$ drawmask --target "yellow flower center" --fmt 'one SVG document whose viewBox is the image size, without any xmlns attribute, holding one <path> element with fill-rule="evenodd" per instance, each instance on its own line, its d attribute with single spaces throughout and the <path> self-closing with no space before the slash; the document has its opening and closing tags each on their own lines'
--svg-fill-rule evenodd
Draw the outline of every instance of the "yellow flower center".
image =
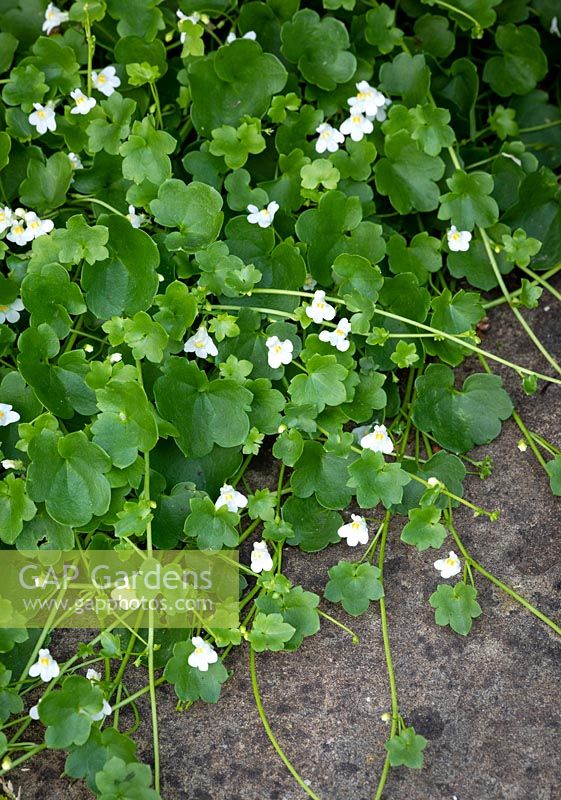
<svg viewBox="0 0 561 800">
<path fill-rule="evenodd" d="M 18 224 L 14 226 L 13 231 L 16 235 L 20 235 L 24 233 L 24 229 L 22 225 L 20 224 Z"/>
<path fill-rule="evenodd" d="M 78 96 L 76 100 L 76 104 L 79 105 L 84 103 L 85 101 L 85 97 L 83 96 Z"/>
<path fill-rule="evenodd" d="M 317 308 L 321 310 L 325 308 L 325 303 L 321 301 L 316 301 L 316 308 Z"/>
<path fill-rule="evenodd" d="M 200 349 L 204 347 L 204 341 L 201 339 L 196 339 L 194 343 L 195 347 Z"/>
<path fill-rule="evenodd" d="M 339 336 L 345 336 L 345 331 L 339 328 L 338 327 L 335 331 L 335 334 Z"/>
<path fill-rule="evenodd" d="M 0 420 L 4 418 L 5 417 L 5 413 L 4 411 L 0 409 Z"/>
<path fill-rule="evenodd" d="M 331 134 L 332 133 L 328 130 L 324 130 L 320 135 L 320 138 L 329 138 Z"/>
<path fill-rule="evenodd" d="M 460 233 L 456 231 L 451 234 L 451 238 L 455 241 L 459 240 L 461 238 Z"/>
<path fill-rule="evenodd" d="M 44 656 L 39 659 L 41 665 L 44 666 L 49 666 L 50 662 L 50 657 Z"/>
<path fill-rule="evenodd" d="M 223 495 L 226 500 L 228 501 L 233 500 L 233 494 L 230 492 L 228 492 Z"/>
<path fill-rule="evenodd" d="M 0 305 L 0 312 L 5 312 L 10 307 L 7 305 Z"/>
<path fill-rule="evenodd" d="M 35 220 L 31 222 L 29 227 L 36 229 L 40 227 L 40 221 Z"/>
<path fill-rule="evenodd" d="M 263 211 L 262 212 L 265 217 L 269 217 L 270 215 L 270 213 L 268 209 L 263 209 Z"/>
<path fill-rule="evenodd" d="M 377 441 L 381 441 L 385 439 L 385 433 L 378 431 L 374 433 L 374 437 Z"/>
<path fill-rule="evenodd" d="M 368 92 L 359 91 L 356 96 L 358 100 L 363 100 L 367 99 L 370 95 L 372 93 Z"/>
<path fill-rule="evenodd" d="M 194 652 L 198 655 L 204 654 L 205 652 L 205 648 L 201 647 L 197 647 Z"/>
<path fill-rule="evenodd" d="M 360 124 L 362 120 L 362 119 L 361 115 L 353 115 L 352 118 L 352 122 L 355 124 Z"/>
<path fill-rule="evenodd" d="M 361 527 L 361 523 L 356 521 L 354 521 L 351 523 L 351 527 L 355 530 L 359 529 Z"/>
<path fill-rule="evenodd" d="M 46 115 L 45 111 L 43 110 L 41 110 L 37 112 L 37 116 L 42 119 L 44 119 Z"/>
<path fill-rule="evenodd" d="M 457 564 L 456 559 L 448 557 L 445 561 L 446 566 L 451 567 L 453 567 Z"/>
<path fill-rule="evenodd" d="M 275 344 L 274 351 L 278 353 L 282 351 L 282 349 L 281 345 L 276 345 Z"/>
<path fill-rule="evenodd" d="M 105 83 L 107 79 L 105 75 L 101 74 L 98 77 L 98 83 L 103 84 Z"/>
</svg>

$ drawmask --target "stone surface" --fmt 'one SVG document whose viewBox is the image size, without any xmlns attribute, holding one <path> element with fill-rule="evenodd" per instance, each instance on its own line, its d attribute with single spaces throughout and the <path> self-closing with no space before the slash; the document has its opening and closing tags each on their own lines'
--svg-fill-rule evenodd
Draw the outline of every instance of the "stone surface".
<svg viewBox="0 0 561 800">
<path fill-rule="evenodd" d="M 388 544 L 385 583 L 391 642 L 402 716 L 429 740 L 423 770 L 391 769 L 384 800 L 557 800 L 561 797 L 561 768 L 559 687 L 561 639 L 479 575 L 476 580 L 484 612 L 466 639 L 435 625 L 428 599 L 439 579 L 431 563 L 437 556 L 433 550 L 420 553 L 398 541 L 402 520 L 394 521 Z M 257 657 L 257 670 L 264 706 L 272 727 L 287 755 L 322 800 L 372 800 L 384 758 L 383 743 L 390 727 L 379 718 L 390 704 L 377 605 L 355 621 L 325 601 L 324 608 L 355 629 L 361 640 L 355 647 L 347 634 L 327 623 L 294 654 L 264 654 Z M 162 795 L 167 800 L 298 800 L 305 796 L 276 756 L 261 725 L 252 696 L 246 648 L 234 652 L 227 663 L 234 673 L 216 707 L 198 703 L 186 713 L 176 713 L 172 687 L 158 689 L 161 742 Z M 466 497 L 488 509 L 501 509 L 497 523 L 474 517 L 466 508 L 456 512 L 456 526 L 473 556 L 548 614 L 560 619 L 561 571 L 560 500 L 551 496 L 547 478 L 530 451 L 521 454 L 516 445 L 521 433 L 510 419 L 497 440 L 472 454 L 475 459 L 490 453 L 496 468 L 485 482 L 472 475 L 466 482 Z M 15 770 L 11 777 L 25 800 L 47 794 L 53 800 L 81 800 L 90 796 L 81 784 L 59 779 L 65 758 L 50 753 L 39 756 L 28 771 Z M 532 398 L 524 397 L 516 374 L 501 368 L 507 387 L 527 425 L 561 447 L 561 388 L 549 385 Z M 493 312 L 484 347 L 534 369 L 548 371 L 505 307 Z M 350 552 L 343 543 L 311 556 L 287 548 L 286 573 L 294 582 L 321 593 L 328 568 Z M 553 304 L 550 311 L 525 312 L 549 348 L 561 358 L 561 319 Z M 141 758 L 151 760 L 149 705 L 146 696 L 138 703 L 144 723 L 137 737 Z M 71 653 L 68 637 L 59 633 L 60 647 Z M 140 668 L 132 684 L 144 685 L 146 676 Z M 253 470 L 250 477 L 259 486 L 263 478 Z M 477 362 L 471 361 L 467 368 L 479 371 Z"/>
</svg>

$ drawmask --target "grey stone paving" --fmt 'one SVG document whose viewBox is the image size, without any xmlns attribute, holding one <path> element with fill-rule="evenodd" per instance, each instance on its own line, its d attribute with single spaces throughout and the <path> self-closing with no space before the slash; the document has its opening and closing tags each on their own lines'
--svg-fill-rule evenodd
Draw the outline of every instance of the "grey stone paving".
<svg viewBox="0 0 561 800">
<path fill-rule="evenodd" d="M 512 800 L 557 800 L 561 798 L 560 691 L 561 639 L 481 578 L 477 580 L 484 613 L 467 639 L 435 626 L 427 600 L 438 580 L 432 565 L 434 551 L 419 553 L 398 541 L 400 525 L 394 525 L 388 547 L 385 585 L 392 647 L 402 715 L 429 739 L 423 771 L 391 770 L 384 800 Z M 258 657 L 257 668 L 265 708 L 274 731 L 288 755 L 322 800 L 371 800 L 383 762 L 383 744 L 389 728 L 379 717 L 390 707 L 378 611 L 353 620 L 332 606 L 328 610 L 352 626 L 362 638 L 359 646 L 327 623 L 294 654 L 265 654 Z M 246 650 L 236 652 L 228 663 L 234 672 L 217 707 L 197 704 L 187 713 L 176 713 L 172 687 L 158 690 L 164 800 L 299 800 L 304 797 L 273 751 L 262 728 L 252 698 Z M 476 450 L 475 457 L 491 454 L 496 465 L 492 476 L 484 481 L 472 476 L 466 483 L 466 496 L 484 507 L 501 509 L 501 519 L 493 524 L 462 510 L 456 516 L 458 528 L 473 556 L 546 612 L 560 619 L 561 563 L 560 500 L 550 496 L 547 479 L 530 452 L 520 453 L 516 446 L 520 433 L 511 419 L 496 442 Z M 81 800 L 90 796 L 81 785 L 58 779 L 65 760 L 50 753 L 35 759 L 30 770 L 13 772 L 14 783 L 22 786 L 22 800 L 48 795 L 53 800 Z M 524 397 L 512 372 L 500 370 L 526 424 L 560 446 L 561 391 L 553 385 L 533 398 Z M 545 368 L 504 308 L 494 312 L 484 346 L 529 367 Z M 311 556 L 287 549 L 286 572 L 293 581 L 319 593 L 325 584 L 327 568 L 349 553 L 345 545 L 338 545 Z M 549 312 L 541 310 L 527 315 L 550 349 L 561 358 L 561 319 L 553 303 Z M 140 756 L 151 759 L 148 702 L 139 703 L 145 722 L 138 738 Z"/>
</svg>

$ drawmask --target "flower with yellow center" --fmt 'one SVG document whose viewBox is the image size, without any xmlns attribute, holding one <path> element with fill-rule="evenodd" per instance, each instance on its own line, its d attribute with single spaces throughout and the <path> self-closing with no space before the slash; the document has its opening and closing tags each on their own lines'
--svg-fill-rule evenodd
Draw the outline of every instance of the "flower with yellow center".
<svg viewBox="0 0 561 800">
<path fill-rule="evenodd" d="M 448 558 L 440 559 L 434 562 L 434 568 L 439 571 L 443 579 L 447 579 L 456 575 L 460 572 L 462 568 L 460 560 L 456 554 L 450 550 Z"/>
<path fill-rule="evenodd" d="M 353 514 L 352 513 L 351 518 L 352 521 L 342 526 L 338 530 L 338 534 L 342 539 L 346 539 L 349 546 L 354 547 L 360 544 L 368 544 L 369 535 L 368 528 L 365 519 L 361 516 Z"/>
<path fill-rule="evenodd" d="M 361 438 L 360 443 L 363 448 L 389 455 L 394 452 L 394 446 L 385 426 L 386 425 L 375 425 L 373 431 Z"/>
<path fill-rule="evenodd" d="M 201 326 L 196 333 L 187 340 L 184 345 L 184 352 L 189 353 L 195 353 L 198 358 L 207 358 L 209 355 L 214 357 L 218 355 L 218 351 L 214 342 L 208 333 L 205 326 Z"/>
<path fill-rule="evenodd" d="M 207 672 L 210 664 L 218 662 L 218 655 L 211 645 L 199 636 L 194 636 L 191 640 L 194 649 L 188 658 L 188 665 L 203 672 Z"/>
<path fill-rule="evenodd" d="M 471 232 L 467 231 L 461 231 L 457 230 L 456 226 L 452 225 L 450 229 L 447 232 L 447 241 L 448 247 L 451 252 L 465 252 L 469 249 L 472 236 Z"/>
<path fill-rule="evenodd" d="M 215 508 L 217 509 L 223 506 L 226 506 L 228 510 L 235 513 L 240 509 L 247 506 L 247 498 L 233 487 L 225 483 L 220 490 L 220 495 L 215 503 Z"/>
<path fill-rule="evenodd" d="M 45 648 L 39 649 L 38 659 L 29 669 L 29 677 L 40 677 L 43 682 L 48 682 L 57 677 L 60 673 L 60 669 L 58 664 L 55 659 L 51 656 L 49 649 Z"/>
</svg>

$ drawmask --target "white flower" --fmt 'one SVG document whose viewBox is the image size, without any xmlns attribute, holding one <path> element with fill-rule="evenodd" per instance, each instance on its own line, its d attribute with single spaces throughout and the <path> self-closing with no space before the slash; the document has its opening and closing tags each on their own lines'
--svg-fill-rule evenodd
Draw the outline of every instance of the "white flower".
<svg viewBox="0 0 561 800">
<path fill-rule="evenodd" d="M 339 130 L 343 135 L 350 135 L 352 140 L 356 142 L 361 141 L 364 135 L 373 132 L 373 123 L 365 116 L 359 113 L 354 113 L 342 123 Z"/>
<path fill-rule="evenodd" d="M 128 213 L 126 217 L 134 228 L 140 228 L 146 218 L 144 214 L 137 214 L 134 206 L 129 204 L 128 209 Z"/>
<path fill-rule="evenodd" d="M 255 573 L 260 573 L 263 571 L 270 571 L 273 567 L 273 561 L 265 542 L 261 541 L 253 543 L 253 549 L 251 555 L 251 570 Z"/>
<path fill-rule="evenodd" d="M 387 110 L 392 103 L 392 100 L 388 98 L 385 98 L 384 105 L 380 107 L 377 111 L 375 115 L 366 115 L 369 120 L 373 122 L 375 120 L 379 122 L 384 122 L 387 118 Z"/>
<path fill-rule="evenodd" d="M 57 662 L 51 655 L 49 649 L 40 649 L 37 662 L 32 665 L 29 670 L 29 677 L 40 677 L 42 681 L 47 682 L 56 677 L 60 674 L 60 669 Z"/>
<path fill-rule="evenodd" d="M 53 221 L 49 219 L 43 220 L 40 219 L 35 212 L 27 212 L 25 215 L 25 221 L 28 229 L 32 235 L 33 239 L 38 238 L 43 235 L 50 233 L 54 227 Z"/>
<path fill-rule="evenodd" d="M 275 214 L 279 208 L 279 204 L 275 201 L 271 201 L 266 208 L 260 210 L 257 206 L 250 204 L 246 208 L 250 212 L 247 216 L 248 223 L 257 224 L 262 228 L 267 228 L 272 224 Z"/>
<path fill-rule="evenodd" d="M 95 106 L 97 102 L 95 98 L 89 97 L 82 92 L 81 89 L 77 88 L 69 93 L 76 104 L 74 108 L 71 109 L 71 113 L 74 114 L 86 115 Z"/>
<path fill-rule="evenodd" d="M 100 711 L 90 715 L 91 720 L 95 722 L 101 720 L 112 713 L 112 707 L 104 697 L 102 708 Z"/>
<path fill-rule="evenodd" d="M 115 90 L 117 88 L 121 85 L 121 81 L 117 74 L 114 66 L 107 66 L 98 73 L 93 71 L 91 76 L 93 87 L 99 91 L 107 97 L 111 96 Z"/>
<path fill-rule="evenodd" d="M 236 512 L 247 505 L 247 498 L 241 493 L 236 490 L 231 485 L 225 484 L 220 488 L 220 495 L 215 503 L 215 508 L 217 509 L 225 505 L 229 511 Z"/>
<path fill-rule="evenodd" d="M 14 222 L 14 214 L 9 207 L 5 206 L 6 207 L 0 208 L 0 233 L 4 232 L 8 228 L 12 226 Z"/>
<path fill-rule="evenodd" d="M 122 354 L 119 352 L 113 352 L 109 357 L 109 362 L 112 364 L 119 363 L 122 359 Z"/>
<path fill-rule="evenodd" d="M 30 707 L 29 712 L 28 712 L 31 719 L 38 721 L 39 719 L 38 704 L 34 705 L 35 706 Z"/>
<path fill-rule="evenodd" d="M 193 23 L 193 24 L 197 24 L 206 15 L 202 15 L 198 12 L 194 12 L 190 15 L 185 15 L 181 10 L 177 10 L 176 15 L 180 21 L 189 21 Z"/>
<path fill-rule="evenodd" d="M 472 234 L 468 231 L 458 231 L 456 227 L 453 224 L 447 232 L 447 241 L 450 251 L 455 252 L 464 252 L 469 250 Z"/>
<path fill-rule="evenodd" d="M 0 462 L 2 467 L 5 470 L 14 469 L 20 469 L 22 466 L 22 462 L 17 460 L 5 459 Z"/>
<path fill-rule="evenodd" d="M 456 575 L 460 572 L 462 568 L 461 563 L 457 555 L 451 550 L 447 559 L 440 559 L 434 562 L 434 568 L 439 571 L 443 579 L 447 579 Z"/>
<path fill-rule="evenodd" d="M 561 32 L 559 28 L 558 20 L 558 16 L 554 16 L 551 21 L 549 32 L 554 35 L 558 36 L 556 37 L 561 37 Z"/>
<path fill-rule="evenodd" d="M 527 443 L 524 439 L 520 439 L 517 444 L 517 448 L 518 448 L 520 452 L 526 452 L 528 447 Z"/>
<path fill-rule="evenodd" d="M 198 636 L 191 638 L 191 642 L 195 649 L 188 658 L 188 664 L 192 667 L 198 669 L 203 672 L 207 672 L 210 664 L 216 663 L 218 660 L 218 655 L 211 645 Z"/>
<path fill-rule="evenodd" d="M 243 39 L 256 40 L 257 36 L 256 31 L 249 31 L 241 37 Z M 226 43 L 230 44 L 238 38 L 232 30 L 226 37 Z"/>
<path fill-rule="evenodd" d="M 24 306 L 22 300 L 17 298 L 9 304 L 5 305 L 0 305 L 0 323 L 8 322 L 11 323 L 16 323 L 20 318 L 20 311 L 24 310 Z"/>
<path fill-rule="evenodd" d="M 360 445 L 365 449 L 369 449 L 375 452 L 380 452 L 389 455 L 394 451 L 394 446 L 385 426 L 386 425 L 375 425 L 373 431 L 360 439 Z"/>
<path fill-rule="evenodd" d="M 56 7 L 53 3 L 49 3 L 45 13 L 42 29 L 48 36 L 54 28 L 58 27 L 63 23 L 69 21 L 69 16 L 68 12 L 62 11 Z"/>
<path fill-rule="evenodd" d="M 68 152 L 68 156 L 72 169 L 76 170 L 83 169 L 83 165 L 78 155 L 73 152 Z"/>
<path fill-rule="evenodd" d="M 344 352 L 348 350 L 350 346 L 347 336 L 351 329 L 351 325 L 347 318 L 341 318 L 337 324 L 337 326 L 333 331 L 327 330 L 320 331 L 319 335 L 319 339 L 324 342 L 328 342 L 338 350 Z"/>
<path fill-rule="evenodd" d="M 351 516 L 352 522 L 346 524 L 338 528 L 338 535 L 342 538 L 346 538 L 349 546 L 353 547 L 359 544 L 368 544 L 369 533 L 366 523 L 363 517 L 358 515 L 352 514 Z"/>
<path fill-rule="evenodd" d="M 287 339 L 282 341 L 276 336 L 271 336 L 266 341 L 266 346 L 268 349 L 268 363 L 271 368 L 275 369 L 283 365 L 289 364 L 292 360 L 293 354 L 293 343 Z"/>
<path fill-rule="evenodd" d="M 315 144 L 316 152 L 323 154 L 326 150 L 331 153 L 335 152 L 339 149 L 339 145 L 343 143 L 345 138 L 341 132 L 327 123 L 322 123 L 315 129 L 319 136 Z"/>
<path fill-rule="evenodd" d="M 325 291 L 321 290 L 317 290 L 314 295 L 312 302 L 305 310 L 306 315 L 316 323 L 320 323 L 323 321 L 329 321 L 334 318 L 336 311 L 334 307 L 328 303 L 325 302 Z"/>
<path fill-rule="evenodd" d="M 311 291 L 315 289 L 317 282 L 311 274 L 307 274 L 302 289 L 305 291 Z"/>
<path fill-rule="evenodd" d="M 379 109 L 384 107 L 386 101 L 386 97 L 381 92 L 370 85 L 367 81 L 363 80 L 356 84 L 357 94 L 353 97 L 347 99 L 351 110 L 351 115 L 360 114 L 375 117 Z"/>
<path fill-rule="evenodd" d="M 88 353 L 92 353 L 94 349 L 93 345 L 92 345 L 88 343 L 83 345 L 83 350 Z"/>
<path fill-rule="evenodd" d="M 34 126 L 39 134 L 45 134 L 48 130 L 54 132 L 57 126 L 54 105 L 50 100 L 45 106 L 40 103 L 33 103 L 34 111 L 28 116 L 28 120 L 31 125 Z"/>
<path fill-rule="evenodd" d="M 12 226 L 6 238 L 10 241 L 21 246 L 28 244 L 34 237 L 33 232 L 28 227 L 24 227 L 22 220 L 17 220 L 12 223 Z"/>
<path fill-rule="evenodd" d="M 86 673 L 86 678 L 91 681 L 101 681 L 101 674 L 96 670 L 92 668 L 88 668 L 87 672 Z"/>
<path fill-rule="evenodd" d="M 218 351 L 216 345 L 208 333 L 205 326 L 201 326 L 196 333 L 187 340 L 184 345 L 184 352 L 188 353 L 192 352 L 201 358 L 206 358 L 210 355 L 213 356 L 218 356 Z"/>
</svg>

